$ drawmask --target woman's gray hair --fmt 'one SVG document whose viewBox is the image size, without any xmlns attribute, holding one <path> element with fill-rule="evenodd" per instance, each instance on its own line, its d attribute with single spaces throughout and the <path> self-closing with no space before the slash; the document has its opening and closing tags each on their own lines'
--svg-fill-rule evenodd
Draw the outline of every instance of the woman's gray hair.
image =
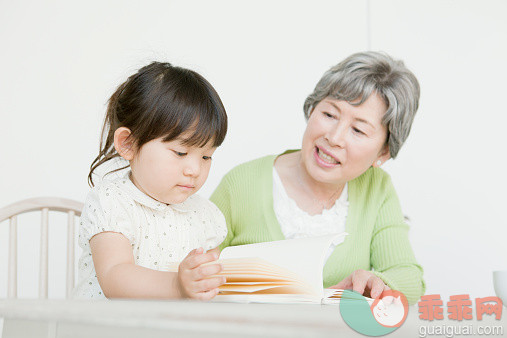
<svg viewBox="0 0 507 338">
<path fill-rule="evenodd" d="M 414 117 L 419 105 L 420 89 L 419 83 L 413 73 L 407 69 L 402 61 L 396 60 L 384 53 L 370 51 L 353 54 L 337 65 L 328 70 L 319 81 L 314 90 L 306 99 L 304 105 L 304 111 L 306 119 L 310 118 L 311 113 L 317 104 L 327 97 L 345 101 L 356 106 L 362 104 L 374 91 L 385 101 L 387 108 L 381 122 L 387 127 L 388 133 L 387 143 L 389 148 L 391 158 L 395 158 L 409 134 Z"/>
</svg>

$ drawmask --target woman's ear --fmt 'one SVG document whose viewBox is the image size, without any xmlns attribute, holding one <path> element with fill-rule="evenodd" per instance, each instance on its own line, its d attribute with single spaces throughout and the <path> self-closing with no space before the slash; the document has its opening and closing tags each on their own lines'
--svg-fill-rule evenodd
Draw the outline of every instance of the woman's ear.
<svg viewBox="0 0 507 338">
<path fill-rule="evenodd" d="M 388 160 L 390 159 L 390 157 L 389 146 L 386 144 L 379 153 L 377 158 L 372 165 L 374 167 L 379 167 L 383 164 Z"/>
<path fill-rule="evenodd" d="M 114 146 L 118 154 L 126 160 L 131 161 L 134 157 L 134 143 L 131 137 L 131 130 L 125 127 L 121 127 L 115 130 L 114 137 Z"/>
</svg>

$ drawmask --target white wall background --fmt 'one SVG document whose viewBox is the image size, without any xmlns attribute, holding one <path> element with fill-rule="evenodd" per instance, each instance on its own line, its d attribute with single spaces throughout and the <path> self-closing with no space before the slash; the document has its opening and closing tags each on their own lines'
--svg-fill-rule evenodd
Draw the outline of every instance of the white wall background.
<svg viewBox="0 0 507 338">
<path fill-rule="evenodd" d="M 226 172 L 241 162 L 299 146 L 305 126 L 301 105 L 324 71 L 353 52 L 371 49 L 385 51 L 404 61 L 420 80 L 422 91 L 420 109 L 408 141 L 396 160 L 386 163 L 385 168 L 392 175 L 405 213 L 412 218 L 411 240 L 418 260 L 424 267 L 428 293 L 440 293 L 445 301 L 450 295 L 468 293 L 474 298 L 494 295 L 490 271 L 507 268 L 506 176 L 507 116 L 506 94 L 507 90 L 507 2 L 500 0 L 450 1 L 353 0 L 345 1 L 85 1 L 21 1 L 0 1 L 0 206 L 35 196 L 60 196 L 83 201 L 89 189 L 86 180 L 89 166 L 98 151 L 99 133 L 108 97 L 127 76 L 151 60 L 163 60 L 201 72 L 217 89 L 228 111 L 230 127 L 225 143 L 216 153 L 210 177 L 200 193 L 208 198 Z M 38 255 L 38 216 L 28 215 L 19 220 L 19 297 L 26 298 L 37 297 Z M 56 218 L 50 229 L 50 298 L 64 298 L 64 217 Z M 8 221 L 0 224 L 0 299 L 6 295 Z"/>
</svg>

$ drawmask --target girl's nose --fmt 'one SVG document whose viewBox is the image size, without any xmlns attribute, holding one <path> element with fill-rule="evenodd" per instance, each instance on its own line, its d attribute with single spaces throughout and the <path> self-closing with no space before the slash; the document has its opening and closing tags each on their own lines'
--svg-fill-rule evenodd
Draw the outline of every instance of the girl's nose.
<svg viewBox="0 0 507 338">
<path fill-rule="evenodd" d="M 186 176 L 195 177 L 199 176 L 200 172 L 200 163 L 191 160 L 187 162 L 184 168 L 183 173 Z"/>
</svg>

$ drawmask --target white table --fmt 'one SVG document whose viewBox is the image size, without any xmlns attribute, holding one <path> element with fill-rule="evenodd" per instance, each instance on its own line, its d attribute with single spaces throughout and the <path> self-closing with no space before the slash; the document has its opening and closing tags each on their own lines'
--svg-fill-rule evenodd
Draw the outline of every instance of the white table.
<svg viewBox="0 0 507 338">
<path fill-rule="evenodd" d="M 245 304 L 189 301 L 148 301 L 126 300 L 100 301 L 30 300 L 0 300 L 0 317 L 4 318 L 3 338 L 58 337 L 71 337 L 75 338 L 86 337 L 151 337 L 219 337 L 223 338 L 230 337 L 364 337 L 348 327 L 341 318 L 338 305 L 316 305 L 296 304 L 292 305 L 270 304 Z M 418 307 L 411 307 L 407 320 L 400 329 L 387 336 L 392 337 L 419 337 L 419 326 L 429 324 L 418 319 Z M 485 320 L 482 325 L 500 325 L 497 321 Z M 500 324 L 507 327 L 504 315 Z"/>
</svg>

